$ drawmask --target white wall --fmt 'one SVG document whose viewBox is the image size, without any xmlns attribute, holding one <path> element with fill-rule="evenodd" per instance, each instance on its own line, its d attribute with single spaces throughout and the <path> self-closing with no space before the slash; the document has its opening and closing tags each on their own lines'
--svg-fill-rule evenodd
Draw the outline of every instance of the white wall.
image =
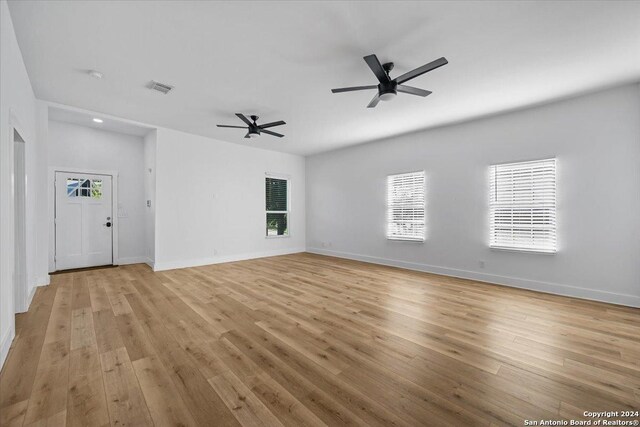
<svg viewBox="0 0 640 427">
<path fill-rule="evenodd" d="M 0 0 L 0 7 L 0 367 L 5 359 L 15 331 L 13 278 L 14 262 L 14 211 L 12 187 L 13 168 L 13 127 L 16 127 L 25 141 L 27 186 L 26 190 L 27 218 L 27 268 L 28 294 L 32 296 L 36 283 L 36 278 L 34 257 L 37 251 L 34 224 L 35 203 L 37 199 L 37 167 L 36 108 L 36 102 L 18 45 L 6 1 Z"/>
<path fill-rule="evenodd" d="M 557 293 L 630 305 L 640 306 L 640 96 L 639 85 L 629 85 L 565 101 L 466 123 L 449 126 L 318 155 L 307 158 L 307 243 L 310 251 Z M 553 256 L 490 250 L 488 246 L 488 165 L 496 163 L 555 157 L 558 162 L 558 230 L 559 252 Z M 388 174 L 425 169 L 427 178 L 427 239 L 425 243 L 389 241 L 385 237 L 385 179 Z"/>
<path fill-rule="evenodd" d="M 145 159 L 143 138 L 139 137 L 51 120 L 49 124 L 48 137 L 48 167 L 53 168 L 70 168 L 94 171 L 118 171 L 118 212 L 113 214 L 118 216 L 118 264 L 146 262 L 147 257 L 145 239 L 146 220 L 144 172 Z M 49 228 L 49 271 L 55 270 L 53 257 L 55 250 L 53 215 L 53 191 L 50 191 Z M 49 189 L 53 188 L 53 174 L 49 173 Z"/>
<path fill-rule="evenodd" d="M 166 129 L 157 129 L 156 171 L 156 192 L 155 269 L 159 270 L 304 251 L 305 247 L 305 159 L 299 156 L 242 146 Z M 291 175 L 291 200 L 290 237 L 265 239 L 265 172 Z"/>
<path fill-rule="evenodd" d="M 155 260 L 155 222 L 156 186 L 156 152 L 157 130 L 151 130 L 144 138 L 144 169 L 145 205 L 148 200 L 151 205 L 145 207 L 145 250 L 146 262 L 153 268 Z"/>
</svg>

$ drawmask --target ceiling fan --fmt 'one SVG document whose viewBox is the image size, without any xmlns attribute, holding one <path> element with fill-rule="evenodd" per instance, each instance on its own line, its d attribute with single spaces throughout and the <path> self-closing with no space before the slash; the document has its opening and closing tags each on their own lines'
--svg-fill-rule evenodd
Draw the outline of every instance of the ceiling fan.
<svg viewBox="0 0 640 427">
<path fill-rule="evenodd" d="M 283 121 L 278 121 L 265 124 L 259 125 L 255 122 L 260 118 L 255 115 L 250 115 L 251 121 L 241 113 L 236 113 L 236 116 L 242 120 L 247 126 L 243 126 L 223 125 L 218 124 L 217 127 L 232 128 L 237 128 L 248 129 L 248 132 L 245 136 L 245 138 L 251 138 L 258 137 L 262 133 L 263 133 L 278 137 L 283 137 L 284 135 L 279 133 L 273 132 L 266 129 L 272 127 L 287 124 Z"/>
<path fill-rule="evenodd" d="M 443 57 L 417 68 L 393 79 L 388 75 L 394 66 L 393 62 L 381 64 L 376 55 L 372 54 L 363 58 L 378 79 L 379 84 L 375 85 L 350 87 L 332 89 L 332 93 L 337 93 L 364 90 L 373 89 L 377 89 L 378 93 L 373 98 L 367 106 L 367 108 L 374 108 L 380 100 L 386 101 L 392 99 L 399 92 L 425 97 L 433 92 L 402 84 L 419 76 L 442 66 L 446 65 L 449 62 Z"/>
</svg>

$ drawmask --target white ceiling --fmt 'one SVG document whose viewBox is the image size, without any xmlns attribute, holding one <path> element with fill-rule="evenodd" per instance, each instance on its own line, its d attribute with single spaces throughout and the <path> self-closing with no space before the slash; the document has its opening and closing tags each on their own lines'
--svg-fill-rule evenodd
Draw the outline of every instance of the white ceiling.
<svg viewBox="0 0 640 427">
<path fill-rule="evenodd" d="M 128 135 L 142 137 L 146 135 L 152 128 L 136 124 L 130 123 L 108 116 L 97 114 L 91 114 L 86 112 L 63 108 L 49 107 L 48 112 L 48 119 L 50 120 L 69 123 L 106 131 L 116 132 Z M 102 124 L 93 121 L 94 117 L 103 120 Z"/>
<path fill-rule="evenodd" d="M 328 2 L 46 1 L 11 1 L 10 8 L 19 43 L 37 98 L 232 142 L 300 154 L 309 154 L 543 102 L 611 85 L 640 80 L 640 1 L 438 2 Z M 409 83 L 433 91 L 432 96 L 422 98 L 404 94 L 373 109 L 364 108 L 374 94 L 370 91 L 331 94 L 332 87 L 375 84 L 374 77 L 361 57 L 375 52 L 382 62 L 395 61 L 394 77 L 444 55 L 450 63 Z M 241 124 L 233 113 L 257 114 L 265 121 L 285 120 L 287 125 L 273 129 L 287 135 L 281 139 L 265 136 L 249 142 L 241 129 L 218 129 L 215 124 Z M 151 79 L 175 85 L 175 90 L 166 96 L 144 88 Z M 91 78 L 85 72 L 95 68 L 106 75 L 101 81 Z"/>
</svg>

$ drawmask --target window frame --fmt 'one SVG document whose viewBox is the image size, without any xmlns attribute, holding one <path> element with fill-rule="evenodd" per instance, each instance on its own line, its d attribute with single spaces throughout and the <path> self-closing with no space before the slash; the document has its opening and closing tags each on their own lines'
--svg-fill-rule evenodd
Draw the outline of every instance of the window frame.
<svg viewBox="0 0 640 427">
<path fill-rule="evenodd" d="M 558 164 L 556 156 L 538 159 L 504 162 L 490 165 L 488 177 L 489 185 L 489 198 L 488 202 L 489 206 L 489 248 L 493 250 L 526 253 L 544 255 L 555 255 L 558 251 L 558 234 L 557 219 L 558 213 L 557 192 Z M 540 163 L 553 162 L 553 185 L 551 190 L 553 195 L 553 201 L 551 206 L 545 206 L 551 212 L 550 217 L 551 224 L 543 229 L 552 231 L 552 247 L 548 248 L 541 247 L 511 246 L 495 243 L 495 231 L 496 226 L 494 216 L 496 208 L 506 208 L 516 206 L 514 203 L 509 204 L 493 201 L 494 195 L 491 188 L 496 184 L 491 180 L 495 178 L 496 168 L 503 167 Z M 546 203 L 542 202 L 537 204 L 531 203 L 531 204 L 518 206 L 518 208 L 525 209 L 540 209 Z"/>
<path fill-rule="evenodd" d="M 264 216 L 266 239 L 272 239 L 287 238 L 291 237 L 291 176 L 283 174 L 272 173 L 266 172 L 264 178 L 264 190 L 265 197 L 263 205 L 265 207 Z M 266 209 L 266 190 L 267 178 L 283 180 L 287 181 L 287 193 L 286 197 L 287 201 L 287 211 L 272 211 Z M 287 234 L 279 235 L 268 235 L 267 218 L 267 214 L 285 214 L 287 223 Z"/>
<path fill-rule="evenodd" d="M 102 185 L 103 179 L 89 178 L 85 179 L 76 177 L 67 177 L 66 184 L 67 189 L 66 194 L 68 198 L 78 198 L 78 200 L 88 198 L 98 200 L 102 199 Z M 75 186 L 69 187 L 75 182 Z M 88 182 L 88 185 L 83 185 Z"/>
<path fill-rule="evenodd" d="M 389 241 L 395 241 L 419 243 L 423 243 L 426 241 L 427 227 L 427 223 L 426 212 L 427 208 L 426 191 L 426 170 L 415 170 L 413 171 L 395 173 L 387 175 L 386 180 L 386 239 Z M 390 235 L 390 225 L 395 222 L 391 220 L 392 209 L 390 197 L 391 183 L 391 178 L 403 175 L 411 175 L 413 174 L 422 174 L 423 183 L 422 181 L 423 209 L 423 230 L 422 237 L 415 238 L 417 237 L 394 235 Z"/>
</svg>

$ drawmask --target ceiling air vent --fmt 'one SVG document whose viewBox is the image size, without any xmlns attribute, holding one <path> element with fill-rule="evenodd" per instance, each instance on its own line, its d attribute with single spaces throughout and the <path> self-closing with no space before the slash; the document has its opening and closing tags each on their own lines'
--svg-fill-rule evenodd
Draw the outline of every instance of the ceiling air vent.
<svg viewBox="0 0 640 427">
<path fill-rule="evenodd" d="M 149 84 L 147 88 L 158 91 L 166 95 L 168 93 L 174 88 L 173 86 L 166 84 L 157 82 L 152 80 Z"/>
</svg>

